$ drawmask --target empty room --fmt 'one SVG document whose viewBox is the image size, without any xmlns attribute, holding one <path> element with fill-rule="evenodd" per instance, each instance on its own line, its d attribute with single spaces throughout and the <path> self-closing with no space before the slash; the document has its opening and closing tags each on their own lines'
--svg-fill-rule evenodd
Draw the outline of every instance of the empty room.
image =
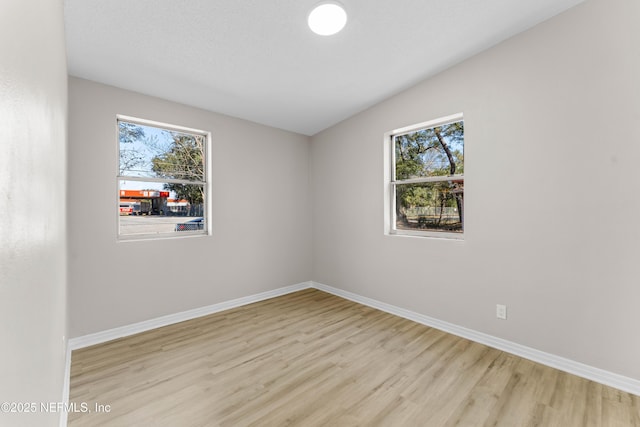
<svg viewBox="0 0 640 427">
<path fill-rule="evenodd" d="M 640 426 L 640 232 L 637 166 L 640 162 L 640 3 L 636 0 L 379 0 L 237 0 L 0 0 L 0 426 Z"/>
</svg>

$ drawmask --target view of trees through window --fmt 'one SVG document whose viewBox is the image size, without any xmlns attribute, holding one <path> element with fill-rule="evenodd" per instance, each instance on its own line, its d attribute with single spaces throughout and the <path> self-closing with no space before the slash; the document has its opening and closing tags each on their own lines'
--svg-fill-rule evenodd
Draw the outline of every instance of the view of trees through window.
<svg viewBox="0 0 640 427">
<path fill-rule="evenodd" d="M 205 233 L 206 229 L 205 199 L 206 195 L 206 158 L 207 134 L 175 130 L 119 119 L 118 124 L 119 169 L 118 174 L 119 208 L 119 232 L 120 236 L 181 234 Z"/>
<path fill-rule="evenodd" d="M 394 188 L 395 204 L 395 230 L 463 232 L 464 217 L 464 131 L 463 120 L 454 122 L 417 130 L 393 136 L 394 159 L 392 184 Z"/>
</svg>

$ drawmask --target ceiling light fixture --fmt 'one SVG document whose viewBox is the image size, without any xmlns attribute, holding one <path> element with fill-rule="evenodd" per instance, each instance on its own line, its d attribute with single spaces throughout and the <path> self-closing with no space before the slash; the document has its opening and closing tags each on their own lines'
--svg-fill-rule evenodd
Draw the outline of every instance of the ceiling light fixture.
<svg viewBox="0 0 640 427">
<path fill-rule="evenodd" d="M 308 24 L 311 30 L 316 34 L 326 36 L 335 34 L 342 30 L 346 24 L 347 20 L 347 15 L 343 7 L 337 2 L 330 1 L 328 2 L 323 2 L 315 6 L 308 16 Z"/>
</svg>

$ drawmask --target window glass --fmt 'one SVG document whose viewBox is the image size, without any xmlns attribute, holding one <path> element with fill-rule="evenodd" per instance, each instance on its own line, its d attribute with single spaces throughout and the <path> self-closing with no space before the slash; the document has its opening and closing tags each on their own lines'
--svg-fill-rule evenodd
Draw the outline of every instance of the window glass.
<svg viewBox="0 0 640 427">
<path fill-rule="evenodd" d="M 435 182 L 396 185 L 396 203 L 397 209 L 396 228 L 402 230 L 424 230 L 462 232 L 463 208 L 463 198 L 458 196 L 464 193 L 464 181 L 439 181 Z"/>
<path fill-rule="evenodd" d="M 464 168 L 463 158 L 464 138 L 463 121 L 427 129 L 422 129 L 395 137 L 395 180 L 402 180 L 420 177 L 441 176 L 463 174 Z"/>
<path fill-rule="evenodd" d="M 386 206 L 391 209 L 390 233 L 407 234 L 430 236 L 446 233 L 462 234 L 464 227 L 464 125 L 461 114 L 415 126 L 390 135 L 391 162 L 390 199 Z"/>
<path fill-rule="evenodd" d="M 208 134 L 200 131 L 192 131 L 169 125 L 154 124 L 141 120 L 118 118 L 118 149 L 119 153 L 118 194 L 119 236 L 123 238 L 148 237 L 160 237 L 207 233 L 207 214 L 206 210 L 207 188 L 206 178 Z"/>
</svg>

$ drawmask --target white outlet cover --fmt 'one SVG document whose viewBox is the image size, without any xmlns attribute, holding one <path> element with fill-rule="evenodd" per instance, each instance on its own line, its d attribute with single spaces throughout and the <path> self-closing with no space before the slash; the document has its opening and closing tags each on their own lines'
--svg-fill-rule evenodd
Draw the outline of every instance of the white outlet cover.
<svg viewBox="0 0 640 427">
<path fill-rule="evenodd" d="M 507 309 L 506 305 L 498 304 L 496 306 L 496 317 L 500 319 L 505 319 L 506 321 L 507 315 Z"/>
</svg>

